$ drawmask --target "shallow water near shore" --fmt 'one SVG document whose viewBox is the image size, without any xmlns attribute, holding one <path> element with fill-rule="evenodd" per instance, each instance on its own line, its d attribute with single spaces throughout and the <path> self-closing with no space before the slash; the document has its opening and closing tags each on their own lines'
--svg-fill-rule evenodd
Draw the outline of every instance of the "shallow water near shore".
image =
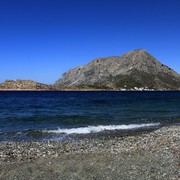
<svg viewBox="0 0 180 180">
<path fill-rule="evenodd" d="M 173 124 L 180 124 L 180 91 L 165 91 L 143 92 L 133 91 L 129 92 L 111 91 L 95 91 L 91 92 L 79 91 L 58 92 L 54 91 L 45 91 L 41 92 L 29 91 L 25 92 L 17 91 L 8 92 L 4 91 L 0 93 L 0 141 L 37 141 L 58 140 L 62 140 L 69 137 L 73 134 L 73 135 L 98 133 L 106 131 L 120 131 L 136 129 L 144 129 Z"/>
</svg>

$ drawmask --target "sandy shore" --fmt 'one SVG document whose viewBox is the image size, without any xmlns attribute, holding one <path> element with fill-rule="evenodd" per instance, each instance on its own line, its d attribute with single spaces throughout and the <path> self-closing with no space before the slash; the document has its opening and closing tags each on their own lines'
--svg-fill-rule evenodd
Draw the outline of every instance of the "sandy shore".
<svg viewBox="0 0 180 180">
<path fill-rule="evenodd" d="M 180 179 L 180 125 L 174 126 L 164 127 L 152 132 L 126 136 L 118 136 L 109 134 L 106 136 L 102 136 L 94 138 L 80 138 L 72 141 L 56 142 L 6 142 L 0 143 L 0 179 L 4 180 L 13 179 L 21 180 L 22 179 L 58 179 L 62 180 L 73 179 L 93 179 L 102 180 L 107 179 L 111 180 L 122 179 L 120 180 L 133 179 L 143 180 L 150 179 L 175 180 Z"/>
</svg>

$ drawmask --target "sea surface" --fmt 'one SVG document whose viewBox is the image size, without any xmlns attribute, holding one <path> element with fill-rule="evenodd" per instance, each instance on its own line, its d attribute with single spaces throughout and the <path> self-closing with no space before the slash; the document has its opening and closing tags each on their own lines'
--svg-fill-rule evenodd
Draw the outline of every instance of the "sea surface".
<svg viewBox="0 0 180 180">
<path fill-rule="evenodd" d="M 42 91 L 0 91 L 0 141 L 33 141 L 62 140 L 72 135 L 87 134 L 113 131 L 114 130 L 119 131 L 137 129 L 141 129 L 149 127 L 154 127 L 175 124 L 180 124 L 180 91 L 101 91 L 94 91 L 90 92 L 86 91 Z"/>
</svg>

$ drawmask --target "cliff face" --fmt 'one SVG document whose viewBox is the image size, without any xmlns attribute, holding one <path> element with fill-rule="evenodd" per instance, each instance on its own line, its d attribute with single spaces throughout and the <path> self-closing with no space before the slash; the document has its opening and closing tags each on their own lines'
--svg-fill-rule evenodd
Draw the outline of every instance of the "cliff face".
<svg viewBox="0 0 180 180">
<path fill-rule="evenodd" d="M 5 90 L 52 90 L 56 88 L 53 86 L 40 83 L 32 81 L 33 80 L 6 80 L 5 82 L 0 84 L 0 89 Z"/>
<path fill-rule="evenodd" d="M 97 58 L 92 61 L 86 65 L 77 67 L 66 72 L 61 77 L 55 84 L 65 87 L 94 88 L 99 88 L 122 89 L 141 88 L 171 90 L 180 90 L 180 75 L 167 66 L 162 64 L 144 49 L 139 49 L 127 53 L 121 56 L 117 56 L 101 58 Z"/>
</svg>

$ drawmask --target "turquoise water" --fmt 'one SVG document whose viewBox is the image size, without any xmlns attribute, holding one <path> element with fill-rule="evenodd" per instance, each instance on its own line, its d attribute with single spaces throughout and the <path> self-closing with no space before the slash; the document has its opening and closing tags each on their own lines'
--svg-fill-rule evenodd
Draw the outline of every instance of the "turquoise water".
<svg viewBox="0 0 180 180">
<path fill-rule="evenodd" d="M 33 91 L 21 92 L 22 91 L 12 92 L 0 91 L 0 141 L 24 141 L 57 139 L 72 134 L 79 134 L 96 133 L 105 130 L 118 130 L 148 127 L 152 126 L 172 124 L 180 123 L 180 92 L 176 91 L 168 92 L 147 92 L 143 91 L 139 92 L 138 91 L 124 92 L 115 91 L 83 92 L 58 92 L 54 91 L 50 92 L 49 91 L 37 92 Z"/>
</svg>

